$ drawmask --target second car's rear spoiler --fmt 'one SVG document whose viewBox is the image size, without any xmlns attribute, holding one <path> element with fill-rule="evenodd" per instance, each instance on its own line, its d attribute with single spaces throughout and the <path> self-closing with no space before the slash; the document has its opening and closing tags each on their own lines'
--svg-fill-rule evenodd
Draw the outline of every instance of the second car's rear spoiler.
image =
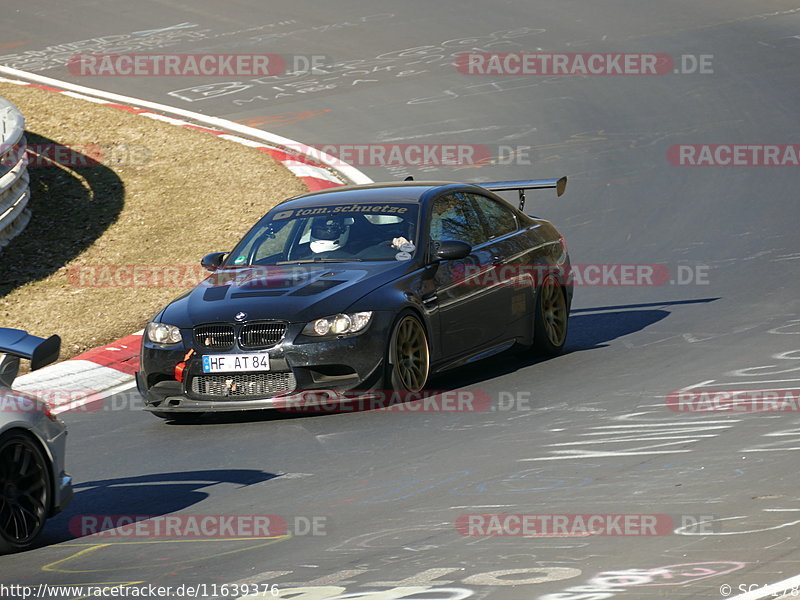
<svg viewBox="0 0 800 600">
<path fill-rule="evenodd" d="M 567 177 L 565 176 L 557 179 L 522 180 L 481 183 L 475 184 L 494 192 L 516 190 L 519 194 L 520 205 L 519 206 L 520 210 L 524 209 L 525 199 L 525 190 L 532 189 L 545 189 L 556 188 L 557 196 L 561 196 L 565 191 L 567 181 Z"/>
<path fill-rule="evenodd" d="M 6 354 L 30 360 L 30 370 L 35 370 L 53 362 L 58 358 L 61 342 L 60 336 L 54 335 L 46 339 L 31 335 L 24 330 L 7 328 L 0 328 L 0 354 Z"/>
</svg>

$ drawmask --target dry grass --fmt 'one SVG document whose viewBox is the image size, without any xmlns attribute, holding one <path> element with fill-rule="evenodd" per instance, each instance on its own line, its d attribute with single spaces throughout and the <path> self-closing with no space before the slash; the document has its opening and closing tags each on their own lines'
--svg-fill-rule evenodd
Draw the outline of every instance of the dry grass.
<svg viewBox="0 0 800 600">
<path fill-rule="evenodd" d="M 229 249 L 258 218 L 280 200 L 305 191 L 305 186 L 280 164 L 262 152 L 223 140 L 207 133 L 169 125 L 113 108 L 33 88 L 0 83 L 0 95 L 12 101 L 24 113 L 29 146 L 52 144 L 75 146 L 91 156 L 97 156 L 97 144 L 102 150 L 101 164 L 92 166 L 51 164 L 30 167 L 33 217 L 27 229 L 0 254 L 0 326 L 23 328 L 36 335 L 60 334 L 62 338 L 62 360 L 141 329 L 148 318 L 183 290 L 178 287 L 85 286 L 75 275 L 77 267 L 132 265 L 198 265 L 202 254 Z"/>
</svg>

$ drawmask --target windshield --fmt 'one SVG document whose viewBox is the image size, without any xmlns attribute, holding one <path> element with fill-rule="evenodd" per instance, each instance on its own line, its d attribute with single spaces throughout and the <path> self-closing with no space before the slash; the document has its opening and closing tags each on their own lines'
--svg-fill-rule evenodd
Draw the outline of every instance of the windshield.
<svg viewBox="0 0 800 600">
<path fill-rule="evenodd" d="M 410 260 L 416 252 L 418 215 L 418 205 L 405 203 L 365 203 L 286 209 L 278 207 L 270 212 L 247 234 L 226 259 L 225 266 L 254 265 L 268 265 L 319 262 L 379 261 L 397 261 Z"/>
</svg>

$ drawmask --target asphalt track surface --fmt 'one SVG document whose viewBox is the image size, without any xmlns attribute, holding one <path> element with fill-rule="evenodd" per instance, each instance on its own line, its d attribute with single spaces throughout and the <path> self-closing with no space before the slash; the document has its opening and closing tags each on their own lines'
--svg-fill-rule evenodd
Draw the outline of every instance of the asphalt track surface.
<svg viewBox="0 0 800 600">
<path fill-rule="evenodd" d="M 671 165 L 666 156 L 672 144 L 797 143 L 800 84 L 800 3 L 786 0 L 627 1 L 367 2 L 82 1 L 56 4 L 31 0 L 15 9 L 3 8 L 0 37 L 8 54 L 42 49 L 38 64 L 5 58 L 0 62 L 89 86 L 238 120 L 308 143 L 442 143 L 528 146 L 530 159 L 470 168 L 360 167 L 375 180 L 415 177 L 479 181 L 570 175 L 565 197 L 528 196 L 533 211 L 552 220 L 565 234 L 574 263 L 666 265 L 675 284 L 648 286 L 584 286 L 577 289 L 566 355 L 545 362 L 515 355 L 498 357 L 435 380 L 435 389 L 474 390 L 491 395 L 495 410 L 457 413 L 384 412 L 207 419 L 194 426 L 167 424 L 137 410 L 133 395 L 112 397 L 110 411 L 65 414 L 70 429 L 69 465 L 78 485 L 69 511 L 50 522 L 38 548 L 0 559 L 0 582 L 14 584 L 136 582 L 167 584 L 277 583 L 283 597 L 309 600 L 353 593 L 353 598 L 541 598 L 575 600 L 598 598 L 717 598 L 800 574 L 797 460 L 800 449 L 800 421 L 796 412 L 748 414 L 740 412 L 676 413 L 664 401 L 674 389 L 751 390 L 800 388 L 800 343 L 797 167 L 684 167 Z M 315 86 L 285 87 L 261 83 L 229 94 L 200 96 L 201 78 L 93 78 L 72 76 L 56 60 L 58 44 L 126 33 L 125 43 L 164 35 L 150 31 L 180 25 L 183 36 L 141 52 L 325 54 L 333 61 L 362 61 L 363 73 L 339 72 Z M 640 52 L 713 56 L 713 72 L 656 76 L 526 77 L 461 75 L 452 64 L 453 53 L 471 51 Z M 271 539 L 101 539 L 71 536 L 67 523 L 81 515 L 282 515 L 296 535 Z M 664 514 L 675 520 L 667 535 L 565 537 L 463 536 L 454 527 L 460 515 L 472 513 L 589 514 Z M 679 286 L 679 267 L 700 278 Z M 316 535 L 303 535 L 302 525 L 316 517 Z M 237 210 L 235 198 L 220 210 Z"/>
</svg>

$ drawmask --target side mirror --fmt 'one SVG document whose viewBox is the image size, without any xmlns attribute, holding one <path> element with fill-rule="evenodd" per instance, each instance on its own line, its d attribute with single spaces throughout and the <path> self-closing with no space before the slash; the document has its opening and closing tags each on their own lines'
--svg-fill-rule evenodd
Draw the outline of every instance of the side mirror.
<svg viewBox="0 0 800 600">
<path fill-rule="evenodd" d="M 225 252 L 215 252 L 206 255 L 202 258 L 201 262 L 201 266 L 207 270 L 212 272 L 216 271 L 221 264 L 224 258 L 228 254 Z"/>
<path fill-rule="evenodd" d="M 432 257 L 436 260 L 452 260 L 465 258 L 471 253 L 472 249 L 471 245 L 461 241 L 445 241 L 437 243 Z"/>
</svg>

